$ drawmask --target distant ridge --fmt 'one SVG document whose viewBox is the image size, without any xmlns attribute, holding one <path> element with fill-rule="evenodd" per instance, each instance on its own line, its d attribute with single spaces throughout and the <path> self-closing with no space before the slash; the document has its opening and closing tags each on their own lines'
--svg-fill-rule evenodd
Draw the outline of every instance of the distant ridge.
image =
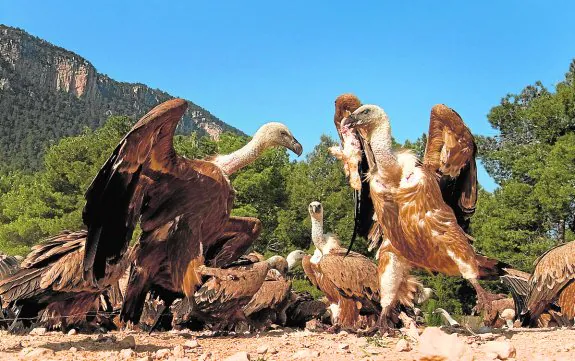
<svg viewBox="0 0 575 361">
<path fill-rule="evenodd" d="M 0 166 L 19 169 L 32 170 L 40 168 L 43 151 L 50 143 L 63 137 L 78 134 L 86 127 L 97 128 L 111 115 L 127 115 L 136 119 L 157 104 L 174 97 L 167 93 L 138 83 L 118 82 L 103 74 L 98 73 L 90 62 L 78 55 L 27 33 L 23 30 L 0 24 Z M 189 107 L 178 129 L 179 133 L 189 133 L 195 131 L 200 135 L 208 134 L 213 138 L 218 138 L 222 132 L 229 131 L 239 134 L 245 134 L 220 120 L 205 109 L 188 100 Z"/>
</svg>

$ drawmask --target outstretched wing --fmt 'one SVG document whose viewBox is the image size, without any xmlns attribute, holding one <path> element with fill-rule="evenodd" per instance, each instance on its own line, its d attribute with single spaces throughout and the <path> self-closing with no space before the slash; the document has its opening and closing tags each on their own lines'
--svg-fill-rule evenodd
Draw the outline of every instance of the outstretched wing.
<svg viewBox="0 0 575 361">
<path fill-rule="evenodd" d="M 475 160 L 477 149 L 473 136 L 457 112 L 442 104 L 434 106 L 431 111 L 430 122 L 425 154 L 424 159 L 424 166 L 429 167 L 440 176 L 440 186 L 444 201 L 454 210 L 459 224 L 466 232 L 469 224 L 469 218 L 474 214 L 477 197 L 477 170 Z"/>
<path fill-rule="evenodd" d="M 520 271 L 513 269 L 505 269 L 506 273 L 505 275 L 500 277 L 501 281 L 508 289 L 511 293 L 514 301 L 516 314 L 517 315 L 521 314 L 525 307 L 526 301 L 529 291 L 529 279 L 531 275 L 528 273 Z"/>
<path fill-rule="evenodd" d="M 529 311 L 532 319 L 536 318 L 545 308 L 548 304 L 554 302 L 559 296 L 560 292 L 575 279 L 575 242 L 570 242 L 551 249 L 542 255 L 536 262 L 535 269 L 529 281 L 529 293 L 525 312 Z"/>
<path fill-rule="evenodd" d="M 96 280 L 104 277 L 107 262 L 114 264 L 123 256 L 132 237 L 133 231 L 140 215 L 142 205 L 148 188 L 153 181 L 146 176 L 146 171 L 150 170 L 161 173 L 170 173 L 175 166 L 176 155 L 173 146 L 173 137 L 177 124 L 187 108 L 187 101 L 180 99 L 173 99 L 159 105 L 142 117 L 122 140 L 97 175 L 85 194 L 86 202 L 83 212 L 83 220 L 89 229 L 83 264 L 84 277 L 88 280 Z"/>
</svg>

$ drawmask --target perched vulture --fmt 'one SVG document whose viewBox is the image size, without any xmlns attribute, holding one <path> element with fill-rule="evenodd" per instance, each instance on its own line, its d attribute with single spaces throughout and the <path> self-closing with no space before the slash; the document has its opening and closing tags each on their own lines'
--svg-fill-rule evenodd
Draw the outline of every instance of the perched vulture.
<svg viewBox="0 0 575 361">
<path fill-rule="evenodd" d="M 106 268 L 106 274 L 97 287 L 90 281 L 85 281 L 82 276 L 82 261 L 87 234 L 85 231 L 72 232 L 66 231 L 38 245 L 34 246 L 22 263 L 21 269 L 7 278 L 0 281 L 0 296 L 5 306 L 15 306 L 19 308 L 18 318 L 26 319 L 34 319 L 40 311 L 44 311 L 41 320 L 49 329 L 59 326 L 63 329 L 76 324 L 83 324 L 87 316 L 96 316 L 100 303 L 100 297 L 116 285 L 128 267 L 131 259 L 131 251 L 118 263 Z"/>
<path fill-rule="evenodd" d="M 255 324 L 263 325 L 269 323 L 273 323 L 285 325 L 287 319 L 286 314 L 287 307 L 289 306 L 291 287 L 291 282 L 286 278 L 289 266 L 286 260 L 282 257 L 278 256 L 274 256 L 275 260 L 271 261 L 278 267 L 269 270 L 261 287 L 243 309 L 245 315 Z"/>
<path fill-rule="evenodd" d="M 12 256 L 8 255 L 0 254 L 0 281 L 8 277 L 20 269 L 20 263 L 22 259 L 19 260 L 16 256 Z M 14 312 L 16 309 L 15 307 L 9 308 L 2 308 L 2 299 L 0 296 L 0 328 L 9 327 L 9 320 L 16 318 L 16 313 Z"/>
<path fill-rule="evenodd" d="M 261 127 L 247 145 L 231 154 L 218 156 L 210 160 L 193 160 L 177 155 L 173 146 L 173 138 L 176 127 L 187 107 L 187 101 L 174 98 L 157 106 L 139 120 L 121 141 L 95 178 L 87 191 L 83 219 L 88 228 L 88 234 L 82 272 L 88 281 L 98 284 L 106 273 L 106 269 L 122 261 L 136 225 L 139 221 L 142 233 L 135 249 L 135 260 L 131 268 L 130 279 L 121 314 L 121 321 L 139 322 L 147 292 L 155 288 L 167 305 L 183 295 L 191 298 L 202 281 L 196 268 L 207 261 L 210 266 L 220 267 L 240 257 L 260 231 L 261 223 L 255 218 L 230 217 L 234 195 L 228 176 L 258 158 L 263 151 L 273 146 L 283 146 L 300 155 L 303 149 L 284 124 L 268 123 Z"/>
<path fill-rule="evenodd" d="M 533 321 L 537 320 L 542 313 L 548 310 L 553 311 L 553 307 L 558 307 L 562 315 L 573 321 L 575 316 L 575 242 L 570 242 L 554 247 L 546 252 L 536 260 L 534 271 L 529 280 L 529 291 L 526 299 L 525 306 L 521 313 L 520 317 L 524 326 L 532 325 Z"/>
<path fill-rule="evenodd" d="M 383 330 L 390 329 L 389 312 L 397 302 L 397 293 L 401 288 L 401 277 L 397 277 L 397 273 L 406 273 L 414 266 L 451 275 L 461 275 L 470 281 L 477 293 L 478 309 L 488 308 L 491 301 L 504 296 L 490 294 L 480 286 L 478 279 L 492 279 L 503 274 L 502 263 L 476 254 L 464 229 L 468 219 L 475 209 L 477 186 L 475 159 L 476 147 L 472 134 L 456 112 L 444 105 L 435 105 L 432 110 L 425 155 L 422 164 L 410 151 L 395 151 L 392 147 L 392 138 L 389 120 L 383 109 L 374 105 L 362 105 L 342 122 L 342 126 L 357 130 L 369 146 L 374 157 L 368 176 L 371 196 L 377 221 L 381 231 L 372 234 L 371 243 L 381 243 L 378 253 L 380 282 L 386 290 L 381 299 L 382 310 L 379 327 Z"/>
<path fill-rule="evenodd" d="M 377 266 L 366 257 L 358 253 L 352 252 L 346 256 L 346 250 L 340 246 L 339 239 L 334 234 L 324 234 L 323 227 L 323 208 L 320 202 L 312 202 L 309 206 L 309 211 L 312 223 L 312 237 L 316 250 L 313 257 L 306 256 L 302 257 L 302 265 L 305 272 L 310 281 L 325 294 L 329 301 L 333 319 L 331 323 L 347 328 L 356 329 L 371 325 L 370 319 L 376 319 L 380 309 L 380 292 L 386 292 L 385 288 L 380 286 L 377 276 Z M 409 275 L 401 274 L 403 288 L 401 295 L 401 303 L 407 306 L 413 307 L 413 299 L 419 285 L 417 281 Z M 363 319 L 359 316 L 368 316 L 368 320 Z"/>
<path fill-rule="evenodd" d="M 244 311 L 248 305 L 261 288 L 270 270 L 278 271 L 287 267 L 285 259 L 276 257 L 272 257 L 267 260 L 248 265 L 238 266 L 223 269 L 200 266 L 198 270 L 202 276 L 210 277 L 194 294 L 189 300 L 193 301 L 191 308 L 191 317 L 213 326 L 214 329 L 221 330 L 229 329 L 236 326 L 243 321 L 249 325 L 253 324 L 246 316 Z M 255 301 L 250 307 L 251 312 L 257 310 L 260 302 Z"/>
</svg>

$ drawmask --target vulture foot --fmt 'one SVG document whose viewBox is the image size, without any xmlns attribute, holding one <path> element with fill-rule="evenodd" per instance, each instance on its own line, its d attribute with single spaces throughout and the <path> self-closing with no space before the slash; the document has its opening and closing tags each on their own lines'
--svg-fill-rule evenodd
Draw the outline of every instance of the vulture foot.
<svg viewBox="0 0 575 361">
<path fill-rule="evenodd" d="M 503 294 L 496 294 L 490 293 L 484 290 L 477 293 L 477 301 L 476 305 L 473 310 L 477 312 L 484 311 L 489 312 L 492 308 L 492 302 L 498 300 L 506 298 L 507 296 Z"/>
</svg>

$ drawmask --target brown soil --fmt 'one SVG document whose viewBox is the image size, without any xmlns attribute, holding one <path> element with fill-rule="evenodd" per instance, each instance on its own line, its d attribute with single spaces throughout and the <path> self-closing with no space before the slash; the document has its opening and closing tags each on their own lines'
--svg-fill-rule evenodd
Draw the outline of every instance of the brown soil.
<svg viewBox="0 0 575 361">
<path fill-rule="evenodd" d="M 176 360 L 222 360 L 241 351 L 247 352 L 251 360 L 293 360 L 296 353 L 307 354 L 298 359 L 330 360 L 376 360 L 405 361 L 418 360 L 420 356 L 418 342 L 409 342 L 413 350 L 400 352 L 395 348 L 400 337 L 388 338 L 364 338 L 343 332 L 338 334 L 319 333 L 278 329 L 258 334 L 227 336 L 214 336 L 205 332 L 173 331 L 149 335 L 140 331 L 114 332 L 102 336 L 81 334 L 69 335 L 58 332 L 47 332 L 42 335 L 9 335 L 4 331 L 0 331 L 0 360 L 119 360 L 123 359 L 138 360 L 153 360 L 157 359 Z M 575 329 L 554 329 L 552 330 L 530 330 L 496 331 L 492 338 L 510 341 L 517 350 L 516 360 L 526 361 L 567 360 L 575 360 Z M 485 342 L 474 336 L 463 336 L 458 336 L 474 351 L 475 360 L 494 359 L 482 351 L 482 347 Z M 136 344 L 134 352 L 126 350 L 126 344 L 120 341 L 130 335 L 134 337 Z M 194 347 L 194 339 L 199 346 Z"/>
</svg>

